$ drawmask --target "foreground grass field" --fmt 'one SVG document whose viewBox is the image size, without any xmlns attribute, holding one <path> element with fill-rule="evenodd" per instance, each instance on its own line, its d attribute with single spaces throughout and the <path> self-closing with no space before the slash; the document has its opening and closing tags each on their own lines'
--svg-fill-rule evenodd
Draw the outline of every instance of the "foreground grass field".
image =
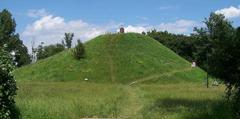
<svg viewBox="0 0 240 119">
<path fill-rule="evenodd" d="M 225 106 L 223 101 L 224 87 L 212 87 L 208 89 L 201 83 L 197 83 L 159 84 L 156 85 L 152 84 L 138 84 L 130 86 L 129 85 L 113 84 L 105 84 L 71 82 L 18 82 L 19 89 L 16 101 L 19 108 L 20 108 L 23 119 L 77 119 L 87 117 L 110 118 L 148 119 L 223 119 L 230 118 L 229 108 Z"/>
</svg>

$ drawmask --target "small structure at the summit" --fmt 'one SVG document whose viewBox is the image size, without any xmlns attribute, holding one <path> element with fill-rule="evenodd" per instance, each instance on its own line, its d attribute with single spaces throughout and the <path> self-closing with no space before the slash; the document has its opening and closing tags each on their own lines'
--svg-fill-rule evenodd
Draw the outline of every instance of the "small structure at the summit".
<svg viewBox="0 0 240 119">
<path fill-rule="evenodd" d="M 124 27 L 121 26 L 120 29 L 120 33 L 124 33 Z"/>
</svg>

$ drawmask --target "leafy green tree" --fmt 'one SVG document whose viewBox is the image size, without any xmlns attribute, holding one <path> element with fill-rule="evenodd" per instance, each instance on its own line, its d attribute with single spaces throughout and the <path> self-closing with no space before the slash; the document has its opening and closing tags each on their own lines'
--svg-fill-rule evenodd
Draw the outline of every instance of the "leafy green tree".
<svg viewBox="0 0 240 119">
<path fill-rule="evenodd" d="M 64 49 L 65 51 L 65 47 L 61 44 L 58 44 L 46 46 L 45 45 L 44 47 L 42 42 L 41 45 L 40 44 L 36 50 L 37 54 L 36 53 L 37 59 L 37 60 L 44 59 L 48 57 L 52 56 L 58 53 L 63 51 Z"/>
<path fill-rule="evenodd" d="M 78 60 L 82 58 L 84 58 L 85 54 L 85 50 L 84 45 L 80 40 L 78 40 L 78 44 L 77 45 L 72 51 L 74 58 Z"/>
<path fill-rule="evenodd" d="M 231 87 L 231 85 L 235 83 L 233 81 L 238 77 L 233 77 L 233 73 L 232 71 L 237 69 L 236 65 L 237 63 L 236 61 L 237 57 L 234 57 L 234 52 L 237 52 L 235 39 L 234 36 L 235 31 L 233 27 L 229 21 L 225 19 L 226 18 L 222 15 L 211 13 L 210 17 L 205 21 L 206 26 L 205 30 L 205 34 L 202 35 L 207 37 L 209 44 L 207 51 L 209 55 L 208 58 L 209 72 L 213 75 L 219 78 L 223 79 L 223 81 Z"/>
<path fill-rule="evenodd" d="M 28 64 L 31 62 L 30 56 L 28 53 L 28 51 L 26 45 L 25 47 L 23 43 L 19 38 L 19 36 L 16 32 L 15 34 L 15 30 L 16 24 L 14 19 L 13 19 L 11 14 L 8 10 L 4 9 L 1 13 L 0 11 L 0 48 L 1 46 L 2 48 L 5 43 L 8 47 L 6 49 L 9 53 L 14 52 L 15 54 L 15 61 L 18 67 L 19 66 L 20 66 Z"/>
<path fill-rule="evenodd" d="M 14 67 L 12 59 L 10 54 L 1 47 L 0 52 L 0 119 L 15 119 L 19 118 L 19 114 L 20 115 L 15 105 L 14 97 L 16 94 L 17 87 L 16 86 L 16 81 L 14 80 L 13 71 Z"/>
<path fill-rule="evenodd" d="M 72 44 L 73 36 L 74 38 L 74 33 L 65 33 L 64 40 L 63 42 L 62 40 L 62 44 L 66 46 L 68 49 L 71 48 Z"/>
<path fill-rule="evenodd" d="M 238 63 L 234 65 L 236 66 L 232 68 L 234 68 L 232 75 L 235 75 L 234 81 L 232 81 L 233 87 L 234 87 L 233 92 L 232 101 L 233 99 L 233 110 L 235 111 L 234 116 L 236 118 L 240 118 L 240 77 L 239 79 L 240 74 L 238 73 L 240 73 L 239 69 L 240 65 L 240 48 L 239 50 L 240 42 L 240 28 L 239 26 L 236 30 L 236 32 L 234 44 L 234 52 L 232 56 L 236 58 L 234 62 L 232 63 Z"/>
<path fill-rule="evenodd" d="M 41 44 L 35 49 L 34 49 L 36 53 L 37 60 L 43 59 L 46 58 L 46 57 L 44 53 L 43 44 L 45 43 L 41 42 Z"/>
<path fill-rule="evenodd" d="M 205 20 L 206 27 L 198 31 L 200 37 L 205 37 L 208 41 L 208 48 L 205 48 L 207 55 L 208 68 L 209 68 L 208 72 L 213 76 L 220 79 L 226 84 L 227 88 L 227 97 L 232 103 L 233 101 L 234 118 L 240 118 L 240 106 L 239 102 L 240 96 L 240 69 L 239 71 L 240 63 L 240 38 L 239 40 L 240 33 L 239 28 L 235 29 L 232 25 L 223 15 L 219 14 L 211 13 L 209 18 Z"/>
</svg>

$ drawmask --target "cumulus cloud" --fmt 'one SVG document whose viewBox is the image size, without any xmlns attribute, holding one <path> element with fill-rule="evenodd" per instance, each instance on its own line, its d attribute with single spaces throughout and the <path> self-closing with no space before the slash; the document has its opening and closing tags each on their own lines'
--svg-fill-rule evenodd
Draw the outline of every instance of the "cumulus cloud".
<svg viewBox="0 0 240 119">
<path fill-rule="evenodd" d="M 194 26 L 195 27 L 199 26 L 201 25 L 197 22 L 191 20 L 187 20 L 181 19 L 182 20 L 178 20 L 174 22 L 160 23 L 161 24 L 154 26 L 148 25 L 140 26 L 142 25 L 138 25 L 132 26 L 134 25 L 129 25 L 125 27 L 124 27 L 126 32 L 131 32 L 142 33 L 144 30 L 144 32 L 154 29 L 161 31 L 167 31 L 171 33 L 182 34 L 188 34 L 192 32 Z"/>
<path fill-rule="evenodd" d="M 240 17 L 240 6 L 237 7 L 231 6 L 229 8 L 225 8 L 215 11 L 215 13 L 220 14 L 226 15 L 224 16 L 227 18 L 235 18 Z"/>
<path fill-rule="evenodd" d="M 124 28 L 125 30 L 125 32 L 129 32 L 142 33 L 144 30 L 146 32 L 148 29 L 148 27 L 144 26 L 146 27 L 142 26 L 135 26 L 129 25 Z"/>
<path fill-rule="evenodd" d="M 47 10 L 43 8 L 41 9 L 34 9 L 28 10 L 27 15 L 28 16 L 33 18 L 37 18 L 49 15 L 50 14 L 46 11 Z"/>
<path fill-rule="evenodd" d="M 162 23 L 156 27 L 158 28 L 157 29 L 161 31 L 167 31 L 173 33 L 182 34 L 186 34 L 190 33 L 193 29 L 193 27 L 198 26 L 199 26 L 199 23 L 196 22 L 191 20 L 186 20 L 180 19 L 182 20 L 178 20 L 172 23 L 171 22 L 169 23 Z"/>
<path fill-rule="evenodd" d="M 65 19 L 61 17 L 51 15 L 47 15 L 47 16 L 42 17 L 31 24 L 27 25 L 27 26 L 24 31 L 21 35 L 21 37 L 26 45 L 30 48 L 31 44 L 31 41 L 35 40 L 34 41 L 36 45 L 39 45 L 42 41 L 46 45 L 52 44 L 59 43 L 63 40 L 64 34 L 64 33 L 69 32 L 71 32 L 75 34 L 75 39 L 79 38 L 83 41 L 93 38 L 99 35 L 112 30 L 118 28 L 119 25 L 114 23 L 110 23 L 105 25 L 98 25 L 90 24 L 81 20 L 79 20 L 65 21 Z"/>
</svg>

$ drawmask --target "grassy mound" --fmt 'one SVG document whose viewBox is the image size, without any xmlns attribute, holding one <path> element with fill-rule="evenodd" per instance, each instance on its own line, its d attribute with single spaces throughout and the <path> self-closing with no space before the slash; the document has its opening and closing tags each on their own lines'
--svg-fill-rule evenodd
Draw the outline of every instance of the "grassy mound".
<svg viewBox="0 0 240 119">
<path fill-rule="evenodd" d="M 84 81 L 85 78 L 89 78 L 88 82 L 97 82 L 104 83 L 108 82 L 115 83 L 121 83 L 130 84 L 146 82 L 150 83 L 163 82 L 195 81 L 199 81 L 203 80 L 205 73 L 201 69 L 197 68 L 191 68 L 190 63 L 185 60 L 158 42 L 149 37 L 143 35 L 132 33 L 127 33 L 125 34 L 111 34 L 103 35 L 91 40 L 85 44 L 86 52 L 86 58 L 79 61 L 75 60 L 72 56 L 70 51 L 65 51 L 53 56 L 30 65 L 20 68 L 15 71 L 16 78 L 18 81 L 27 80 L 31 80 L 62 81 Z"/>
</svg>

